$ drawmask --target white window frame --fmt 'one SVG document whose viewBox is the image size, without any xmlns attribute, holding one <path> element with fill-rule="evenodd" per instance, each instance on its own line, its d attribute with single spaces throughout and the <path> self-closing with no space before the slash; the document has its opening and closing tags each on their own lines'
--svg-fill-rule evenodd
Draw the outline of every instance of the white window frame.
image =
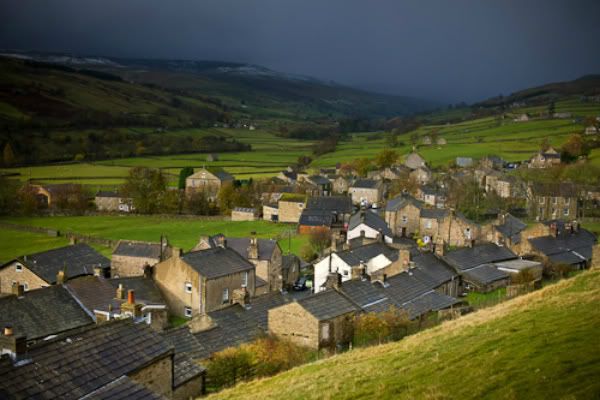
<svg viewBox="0 0 600 400">
<path fill-rule="evenodd" d="M 185 282 L 184 287 L 185 292 L 188 293 L 192 293 L 193 286 L 191 282 Z"/>
<path fill-rule="evenodd" d="M 24 291 L 29 291 L 29 287 L 27 282 L 23 282 L 22 284 L 24 289 Z"/>
<path fill-rule="evenodd" d="M 229 302 L 229 290 L 228 288 L 224 288 L 222 292 L 222 304 L 230 303 Z"/>
<path fill-rule="evenodd" d="M 558 197 L 553 197 L 553 204 L 558 204 Z"/>
<path fill-rule="evenodd" d="M 429 218 L 427 221 L 426 219 L 425 225 L 427 229 L 431 229 L 432 227 L 432 222 Z"/>
<path fill-rule="evenodd" d="M 244 271 L 242 277 L 242 287 L 247 287 L 248 285 L 249 273 L 248 271 Z"/>
<path fill-rule="evenodd" d="M 191 318 L 192 316 L 192 308 L 187 306 L 185 307 L 184 308 L 184 314 L 186 318 Z"/>
<path fill-rule="evenodd" d="M 563 214 L 565 216 L 569 216 L 570 211 L 568 207 L 566 207 L 565 209 L 564 207 Z"/>
<path fill-rule="evenodd" d="M 407 223 L 408 219 L 409 218 L 405 215 L 402 216 L 402 221 L 403 223 Z"/>
<path fill-rule="evenodd" d="M 21 273 L 23 270 L 23 265 L 19 263 L 16 263 L 15 267 L 15 271 Z"/>
</svg>

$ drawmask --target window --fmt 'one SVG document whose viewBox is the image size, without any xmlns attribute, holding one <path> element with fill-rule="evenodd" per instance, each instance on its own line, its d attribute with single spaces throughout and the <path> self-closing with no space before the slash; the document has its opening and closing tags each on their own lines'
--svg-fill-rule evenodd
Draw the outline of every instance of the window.
<svg viewBox="0 0 600 400">
<path fill-rule="evenodd" d="M 553 197 L 553 204 L 557 204 L 558 202 L 558 197 Z"/>
<path fill-rule="evenodd" d="M 563 212 L 564 216 L 568 216 L 569 214 L 569 208 L 564 208 Z"/>
<path fill-rule="evenodd" d="M 556 212 L 557 212 L 556 208 L 553 207 L 552 210 L 552 216 L 554 217 L 556 216 Z"/>
<path fill-rule="evenodd" d="M 229 292 L 228 288 L 224 288 L 222 294 L 222 303 L 228 303 L 229 301 Z"/>
<path fill-rule="evenodd" d="M 186 282 L 185 285 L 185 292 L 188 293 L 192 293 L 192 284 L 190 282 Z"/>
<path fill-rule="evenodd" d="M 248 280 L 249 274 L 246 270 L 246 272 L 244 272 L 242 279 L 242 287 L 247 287 L 248 283 Z"/>
<path fill-rule="evenodd" d="M 184 309 L 184 313 L 186 317 L 191 318 L 192 316 L 192 308 L 190 307 L 185 307 Z"/>
<path fill-rule="evenodd" d="M 329 334 L 330 328 L 328 323 L 323 323 L 325 324 L 321 325 L 321 340 L 329 340 Z"/>
<path fill-rule="evenodd" d="M 404 215 L 402 217 L 402 222 L 405 223 L 407 222 L 407 217 L 408 216 Z"/>
<path fill-rule="evenodd" d="M 16 270 L 16 272 L 22 272 L 23 268 L 23 266 L 21 264 L 17 263 L 15 268 Z"/>
<path fill-rule="evenodd" d="M 540 204 L 544 204 L 545 198 L 542 196 L 540 196 L 539 201 Z"/>
<path fill-rule="evenodd" d="M 426 220 L 426 224 L 425 224 L 427 229 L 431 229 L 432 227 L 432 221 L 430 220 Z"/>
<path fill-rule="evenodd" d="M 29 287 L 27 282 L 24 282 L 23 285 L 24 291 L 29 291 Z"/>
<path fill-rule="evenodd" d="M 344 270 L 343 273 L 344 276 L 348 276 L 349 273 L 348 270 Z"/>
</svg>

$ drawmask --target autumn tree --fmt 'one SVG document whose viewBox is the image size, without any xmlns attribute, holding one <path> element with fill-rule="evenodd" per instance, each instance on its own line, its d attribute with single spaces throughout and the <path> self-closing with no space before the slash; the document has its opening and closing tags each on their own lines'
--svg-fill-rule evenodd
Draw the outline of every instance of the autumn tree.
<svg viewBox="0 0 600 400">
<path fill-rule="evenodd" d="M 331 245 L 331 237 L 329 229 L 323 227 L 321 228 L 316 228 L 311 231 L 309 235 L 309 243 L 314 252 L 319 255 L 323 253 L 323 251 Z"/>
<path fill-rule="evenodd" d="M 178 184 L 178 188 L 182 190 L 186 188 L 186 178 L 194 174 L 194 169 L 191 167 L 185 167 L 181 169 L 179 176 Z"/>
<path fill-rule="evenodd" d="M 393 166 L 397 160 L 399 156 L 397 152 L 393 150 L 385 149 L 378 153 L 375 159 L 375 164 L 378 168 L 382 169 Z"/>
<path fill-rule="evenodd" d="M 131 169 L 122 188 L 122 194 L 133 199 L 134 206 L 139 213 L 148 214 L 156 213 L 161 211 L 162 204 L 166 191 L 166 179 L 160 170 L 141 167 L 136 167 Z"/>
<path fill-rule="evenodd" d="M 357 158 L 359 159 L 355 159 L 352 163 L 352 167 L 356 172 L 359 176 L 365 177 L 370 169 L 371 171 L 372 165 L 371 160 L 367 158 Z"/>
<path fill-rule="evenodd" d="M 588 145 L 580 134 L 571 134 L 562 147 L 562 151 L 561 156 L 563 160 L 567 162 L 571 162 L 578 159 L 580 157 L 589 155 L 590 150 Z"/>
</svg>

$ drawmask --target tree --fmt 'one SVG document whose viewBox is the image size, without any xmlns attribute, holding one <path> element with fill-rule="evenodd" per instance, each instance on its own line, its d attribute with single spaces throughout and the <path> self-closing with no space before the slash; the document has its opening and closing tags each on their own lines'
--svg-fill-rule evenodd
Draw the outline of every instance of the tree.
<svg viewBox="0 0 600 400">
<path fill-rule="evenodd" d="M 10 143 L 6 143 L 4 147 L 3 154 L 3 162 L 4 166 L 9 167 L 13 167 L 16 163 L 16 158 L 14 152 Z"/>
<path fill-rule="evenodd" d="M 17 198 L 18 194 L 19 186 L 16 180 L 0 176 L 0 214 L 8 214 L 15 210 L 17 206 Z"/>
<path fill-rule="evenodd" d="M 237 196 L 236 190 L 232 184 L 225 184 L 221 186 L 218 195 L 218 206 L 222 214 L 229 214 L 236 204 Z"/>
<path fill-rule="evenodd" d="M 571 134 L 565 143 L 562 147 L 562 154 L 561 154 L 563 161 L 570 162 L 574 161 L 580 157 L 588 155 L 590 151 L 589 147 L 583 138 L 581 134 Z"/>
<path fill-rule="evenodd" d="M 371 170 L 372 166 L 371 162 L 372 161 L 367 158 L 358 158 L 360 159 L 355 159 L 352 164 L 353 168 L 357 173 L 359 175 L 363 177 L 367 175 L 368 171 Z"/>
<path fill-rule="evenodd" d="M 320 255 L 327 248 L 331 245 L 331 238 L 329 229 L 325 228 L 314 228 L 309 235 L 309 243 L 314 252 Z"/>
<path fill-rule="evenodd" d="M 83 213 L 88 208 L 89 204 L 87 196 L 82 185 L 74 184 L 66 184 L 64 185 L 56 186 L 53 193 L 52 207 L 56 209 L 78 213 Z"/>
<path fill-rule="evenodd" d="M 186 178 L 194 174 L 194 169 L 191 167 L 186 167 L 182 168 L 179 175 L 178 188 L 182 190 L 186 188 Z"/>
<path fill-rule="evenodd" d="M 137 212 L 145 214 L 151 214 L 161 211 L 162 204 L 166 189 L 166 179 L 160 170 L 146 168 L 144 167 L 136 167 L 131 169 L 125 183 L 122 188 L 122 193 L 126 196 L 132 198 Z"/>
<path fill-rule="evenodd" d="M 382 169 L 393 166 L 397 160 L 399 156 L 397 152 L 393 150 L 385 149 L 378 153 L 375 159 L 375 163 L 378 168 Z"/>
<path fill-rule="evenodd" d="M 207 366 L 207 377 L 211 384 L 218 388 L 234 385 L 239 381 L 250 377 L 252 368 L 252 354 L 243 348 L 227 348 L 215 354 L 214 354 Z"/>
</svg>

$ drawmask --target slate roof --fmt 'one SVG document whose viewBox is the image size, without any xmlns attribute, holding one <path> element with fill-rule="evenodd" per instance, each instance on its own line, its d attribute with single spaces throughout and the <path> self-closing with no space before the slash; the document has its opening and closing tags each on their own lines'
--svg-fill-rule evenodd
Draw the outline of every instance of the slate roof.
<svg viewBox="0 0 600 400">
<path fill-rule="evenodd" d="M 81 243 L 20 257 L 16 259 L 48 283 L 55 284 L 57 273 L 61 270 L 66 267 L 66 273 L 67 279 L 83 275 L 92 275 L 95 267 L 109 268 L 111 262 L 88 245 Z"/>
<path fill-rule="evenodd" d="M 93 324 L 93 320 L 63 286 L 58 285 L 25 292 L 21 299 L 14 295 L 0 297 L 0 327 L 12 326 L 17 334 L 25 335 L 28 340 L 34 340 Z"/>
<path fill-rule="evenodd" d="M 347 250 L 335 253 L 340 258 L 347 264 L 351 266 L 360 265 L 361 261 L 365 263 L 381 254 L 385 255 L 390 261 L 394 261 L 398 259 L 398 251 L 385 245 L 385 244 L 379 242 L 373 243 Z"/>
<path fill-rule="evenodd" d="M 277 241 L 268 239 L 257 238 L 258 244 L 258 252 L 259 260 L 271 260 L 273 254 L 277 247 Z M 248 248 L 250 245 L 250 238 L 233 238 L 227 237 L 227 247 L 233 250 L 244 258 L 248 258 Z"/>
<path fill-rule="evenodd" d="M 367 312 L 379 312 L 388 310 L 391 306 L 395 305 L 393 303 L 379 285 L 375 285 L 367 280 L 349 280 L 342 283 L 341 290 L 344 295 Z"/>
<path fill-rule="evenodd" d="M 314 209 L 310 210 L 305 209 L 302 213 L 299 220 L 299 225 L 304 226 L 318 226 L 331 227 L 333 220 L 333 215 L 328 211 L 323 210 L 323 211 Z"/>
<path fill-rule="evenodd" d="M 445 209 L 433 208 L 423 208 L 420 214 L 421 218 L 434 219 L 441 220 L 448 216 L 449 214 L 449 210 Z"/>
<path fill-rule="evenodd" d="M 515 244 L 520 243 L 521 239 L 520 233 L 528 226 L 526 224 L 510 214 L 506 214 L 504 220 L 504 224 L 494 225 L 495 229 L 499 232 L 505 237 L 510 238 L 511 242 Z"/>
<path fill-rule="evenodd" d="M 196 251 L 188 253 L 181 257 L 186 263 L 199 273 L 208 279 L 212 279 L 249 270 L 254 269 L 254 265 L 249 262 L 233 249 L 217 247 L 211 249 Z"/>
<path fill-rule="evenodd" d="M 254 214 L 255 213 L 255 209 L 251 208 L 241 207 L 236 207 L 232 210 L 238 212 L 250 213 Z"/>
<path fill-rule="evenodd" d="M 578 196 L 577 186 L 567 182 L 553 183 L 545 184 L 536 182 L 531 185 L 532 190 L 534 195 L 538 196 L 559 197 L 565 197 L 574 198 Z"/>
<path fill-rule="evenodd" d="M 350 217 L 348 229 L 349 231 L 354 229 L 363 223 L 369 227 L 381 232 L 387 236 L 394 236 L 391 230 L 387 224 L 384 219 L 377 214 L 373 212 L 369 211 L 359 211 Z"/>
<path fill-rule="evenodd" d="M 120 312 L 120 305 L 122 301 L 116 299 L 116 290 L 107 280 L 94 276 L 83 276 L 68 281 L 64 286 L 80 303 L 89 313 L 93 314 L 94 310 L 107 311 L 110 304 L 115 312 Z"/>
<path fill-rule="evenodd" d="M 136 302 L 140 302 L 146 305 L 159 305 L 166 304 L 164 297 L 153 279 L 147 278 L 143 276 L 138 276 L 134 277 L 128 277 L 107 279 L 106 281 L 114 288 L 113 293 L 116 293 L 116 289 L 121 283 L 126 291 L 131 289 L 135 291 Z"/>
<path fill-rule="evenodd" d="M 412 204 L 418 208 L 423 208 L 424 203 L 408 195 L 400 195 L 388 201 L 385 210 L 388 211 L 397 211 L 401 209 L 408 204 Z"/>
<path fill-rule="evenodd" d="M 596 242 L 596 238 L 594 234 L 584 229 L 580 228 L 575 232 L 570 232 L 564 229 L 564 224 L 559 224 L 559 234 L 555 237 L 550 235 L 536 238 L 529 239 L 530 244 L 538 251 L 548 257 L 553 263 L 574 264 L 578 264 L 591 259 L 592 253 L 592 248 Z"/>
<path fill-rule="evenodd" d="M 119 198 L 121 197 L 119 193 L 114 191 L 98 191 L 95 196 L 95 197 L 112 198 Z"/>
<path fill-rule="evenodd" d="M 233 180 L 233 176 L 227 172 L 223 170 L 219 170 L 219 171 L 212 172 L 213 174 L 214 175 L 222 181 L 226 181 Z"/>
<path fill-rule="evenodd" d="M 268 310 L 284 304 L 290 301 L 286 296 L 279 292 L 273 292 L 258 297 L 252 298 L 248 307 L 243 307 L 236 304 L 220 310 L 208 313 L 217 326 L 211 329 L 193 334 L 197 341 L 203 347 L 198 347 L 195 353 L 196 359 L 204 359 L 209 357 L 214 353 L 222 350 L 228 347 L 234 347 L 251 341 L 268 331 Z"/>
<path fill-rule="evenodd" d="M 193 361 L 187 354 L 181 353 L 176 353 L 174 358 L 173 373 L 174 373 L 173 377 L 174 379 L 173 384 L 176 389 L 179 386 L 204 373 L 205 373 L 206 369 Z"/>
<path fill-rule="evenodd" d="M 443 257 L 445 261 L 458 270 L 466 270 L 484 264 L 491 263 L 513 259 L 518 257 L 509 249 L 492 243 L 478 245 L 471 248 L 463 248 L 449 252 Z"/>
<path fill-rule="evenodd" d="M 78 333 L 65 336 L 29 348 L 27 357 L 31 362 L 14 365 L 9 361 L 0 362 L 0 390 L 15 398 L 60 399 L 77 399 L 103 387 L 112 382 L 153 362 L 173 354 L 173 348 L 145 324 L 136 325 L 130 318 L 102 324 Z"/>
<path fill-rule="evenodd" d="M 99 389 L 81 398 L 81 400 L 161 400 L 165 400 L 166 398 L 153 392 L 141 385 L 132 381 L 129 377 L 123 376 L 105 385 Z"/>
<path fill-rule="evenodd" d="M 357 179 L 352 185 L 353 188 L 374 189 L 376 189 L 379 185 L 379 181 L 371 179 Z"/>
<path fill-rule="evenodd" d="M 160 333 L 163 338 L 169 343 L 174 346 L 175 352 L 176 354 L 183 353 L 195 360 L 206 358 L 203 356 L 209 352 L 208 348 L 201 343 L 191 332 L 187 324 L 176 328 L 166 330 Z"/>
<path fill-rule="evenodd" d="M 308 180 L 312 183 L 316 185 L 330 185 L 331 183 L 328 178 L 318 175 L 312 175 L 308 177 Z"/>
<path fill-rule="evenodd" d="M 508 273 L 498 270 L 494 265 L 490 264 L 484 264 L 461 272 L 463 279 L 474 283 L 487 284 L 494 282 L 498 280 L 505 279 L 509 277 Z"/>
<path fill-rule="evenodd" d="M 404 272 L 388 278 L 387 277 L 385 291 L 390 298 L 398 305 L 402 305 L 407 302 L 412 300 L 419 296 L 432 290 L 432 288 L 418 279 L 410 272 Z"/>
<path fill-rule="evenodd" d="M 334 290 L 326 290 L 298 300 L 297 303 L 319 321 L 329 320 L 348 313 L 361 311 L 359 308 L 341 294 Z"/>
<path fill-rule="evenodd" d="M 315 197 L 312 197 L 308 199 L 306 207 L 307 210 L 311 210 L 313 209 L 326 211 L 333 212 L 340 214 L 350 214 L 353 210 L 352 199 L 347 196 L 319 196 Z"/>
<path fill-rule="evenodd" d="M 116 248 L 113 252 L 113 255 L 125 256 L 132 257 L 147 258 L 160 259 L 161 253 L 161 243 L 140 242 L 134 241 L 120 240 Z"/>
<path fill-rule="evenodd" d="M 426 280 L 435 288 L 457 277 L 457 274 L 442 260 L 431 253 L 422 253 L 412 257 L 412 260 L 415 264 L 413 271 L 418 279 Z"/>
<path fill-rule="evenodd" d="M 421 315 L 423 315 L 431 311 L 438 311 L 460 303 L 460 301 L 453 297 L 438 293 L 434 291 L 430 291 L 404 304 L 402 308 L 407 311 L 410 319 L 413 319 Z"/>
</svg>

